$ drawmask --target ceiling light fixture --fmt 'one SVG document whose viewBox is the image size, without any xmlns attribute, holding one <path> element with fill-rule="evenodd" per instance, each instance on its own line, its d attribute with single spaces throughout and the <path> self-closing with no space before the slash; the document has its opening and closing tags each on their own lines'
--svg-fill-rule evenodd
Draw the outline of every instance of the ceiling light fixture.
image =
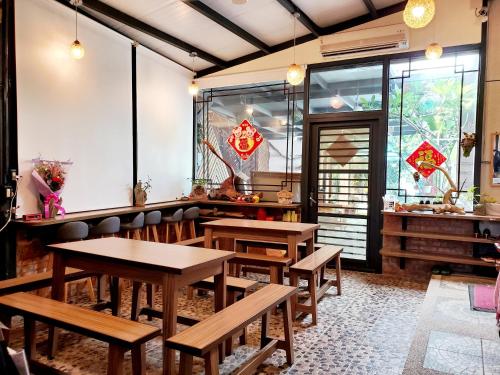
<svg viewBox="0 0 500 375">
<path fill-rule="evenodd" d="M 432 20 L 435 14 L 435 4 L 434 0 L 409 0 L 406 5 L 404 10 L 403 17 L 405 23 L 411 28 L 421 28 L 427 26 Z"/>
<path fill-rule="evenodd" d="M 252 105 L 247 105 L 245 109 L 245 112 L 250 116 L 252 116 L 254 111 L 254 109 Z"/>
<path fill-rule="evenodd" d="M 70 53 L 73 58 L 77 60 L 78 60 L 83 58 L 85 54 L 85 50 L 83 46 L 78 39 L 78 6 L 82 4 L 82 0 L 73 0 L 73 4 L 75 7 L 75 40 L 72 44 L 70 48 Z"/>
<path fill-rule="evenodd" d="M 197 53 L 195 52 L 191 52 L 190 55 L 191 58 L 192 56 L 192 70 L 193 78 L 191 83 L 188 88 L 189 93 L 194 97 L 196 97 L 199 91 L 199 87 L 195 80 L 196 74 L 194 70 L 195 60 L 196 56 L 197 58 Z"/>
<path fill-rule="evenodd" d="M 338 94 L 331 98 L 330 103 L 330 104 L 333 108 L 337 110 L 343 107 L 345 103 L 344 99 L 339 95 Z"/>
<path fill-rule="evenodd" d="M 287 80 L 290 84 L 295 86 L 300 84 L 303 82 L 305 75 L 304 69 L 302 66 L 295 64 L 296 58 L 296 20 L 301 16 L 297 12 L 293 14 L 294 18 L 293 27 L 293 63 L 289 67 L 287 73 Z"/>
<path fill-rule="evenodd" d="M 432 43 L 426 48 L 425 55 L 428 60 L 436 60 L 440 58 L 442 56 L 443 52 L 443 48 L 437 43 Z"/>
</svg>

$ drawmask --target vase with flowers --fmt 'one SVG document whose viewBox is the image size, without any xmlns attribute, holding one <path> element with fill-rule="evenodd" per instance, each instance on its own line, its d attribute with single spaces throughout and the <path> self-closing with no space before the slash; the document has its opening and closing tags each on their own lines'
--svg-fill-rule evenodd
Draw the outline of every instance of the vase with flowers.
<svg viewBox="0 0 500 375">
<path fill-rule="evenodd" d="M 151 180 L 148 176 L 148 178 L 144 183 L 142 180 L 138 180 L 134 188 L 135 206 L 144 207 L 147 200 L 147 194 L 151 189 L 152 188 L 151 184 Z"/>
<path fill-rule="evenodd" d="M 44 160 L 39 158 L 33 160 L 34 166 L 32 173 L 32 176 L 39 194 L 39 206 L 43 214 L 44 218 L 53 218 L 59 213 L 64 216 L 65 210 L 62 205 L 62 199 L 61 194 L 66 181 L 66 167 L 73 163 L 53 160 Z"/>
</svg>

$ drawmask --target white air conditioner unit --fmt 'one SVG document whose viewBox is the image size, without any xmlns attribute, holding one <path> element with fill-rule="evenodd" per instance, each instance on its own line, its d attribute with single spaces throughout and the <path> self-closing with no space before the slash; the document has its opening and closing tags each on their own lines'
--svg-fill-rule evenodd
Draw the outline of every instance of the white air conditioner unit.
<svg viewBox="0 0 500 375">
<path fill-rule="evenodd" d="M 370 54 L 371 55 L 382 52 L 398 51 L 409 48 L 409 30 L 407 26 L 403 24 L 392 25 L 352 31 L 341 32 L 326 36 L 320 38 L 321 45 L 320 50 L 323 57 L 328 58 L 337 58 L 349 56 Z"/>
</svg>

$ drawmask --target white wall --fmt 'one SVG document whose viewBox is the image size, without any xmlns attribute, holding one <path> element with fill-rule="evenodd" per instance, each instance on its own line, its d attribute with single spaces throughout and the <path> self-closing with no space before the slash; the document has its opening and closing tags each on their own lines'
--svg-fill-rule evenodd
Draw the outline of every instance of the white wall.
<svg viewBox="0 0 500 375">
<path fill-rule="evenodd" d="M 130 195 L 132 180 L 132 110 L 131 87 L 131 42 L 120 35 L 84 17 L 79 17 L 79 38 L 86 50 L 85 57 L 77 62 L 69 57 L 69 47 L 74 39 L 74 12 L 52 0 L 16 0 L 16 32 L 18 131 L 18 149 L 20 173 L 24 176 L 20 189 L 18 202 L 21 206 L 18 214 L 38 212 L 36 191 L 31 178 L 32 159 L 41 156 L 48 159 L 70 160 L 74 162 L 68 174 L 67 183 L 63 194 L 64 206 L 68 212 L 125 206 L 131 205 Z"/>
<path fill-rule="evenodd" d="M 191 183 L 188 179 L 192 176 L 193 108 L 193 100 L 187 89 L 192 77 L 191 72 L 143 47 L 137 47 L 137 100 L 138 144 L 138 178 L 145 180 L 149 176 L 152 181 L 152 190 L 148 195 L 148 202 L 152 203 L 172 200 L 184 193 L 189 193 Z"/>
</svg>

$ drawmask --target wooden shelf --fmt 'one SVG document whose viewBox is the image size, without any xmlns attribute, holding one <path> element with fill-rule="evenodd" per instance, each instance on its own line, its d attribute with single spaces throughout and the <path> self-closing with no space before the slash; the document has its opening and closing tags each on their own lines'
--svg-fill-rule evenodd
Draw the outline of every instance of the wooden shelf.
<svg viewBox="0 0 500 375">
<path fill-rule="evenodd" d="M 476 243 L 483 243 L 492 244 L 500 241 L 497 239 L 489 239 L 478 237 L 478 238 L 470 236 L 464 236 L 452 234 L 448 234 L 427 232 L 400 231 L 388 230 L 383 230 L 380 232 L 384 235 L 391 236 L 405 237 L 416 238 L 433 239 L 451 241 L 467 242 Z"/>
<path fill-rule="evenodd" d="M 492 222 L 500 221 L 500 216 L 495 216 L 477 215 L 469 213 L 464 214 L 464 215 L 448 213 L 440 214 L 435 214 L 431 211 L 410 212 L 404 211 L 398 212 L 387 210 L 382 211 L 382 215 L 405 217 L 427 218 L 436 219 L 456 219 L 460 220 L 481 221 L 494 221 Z"/>
<path fill-rule="evenodd" d="M 450 263 L 481 266 L 491 267 L 495 267 L 495 263 L 486 262 L 480 259 L 468 256 L 458 255 L 435 254 L 410 251 L 412 250 L 404 251 L 395 249 L 383 248 L 380 250 L 380 254 L 383 256 L 421 260 L 441 262 Z"/>
<path fill-rule="evenodd" d="M 286 204 L 282 204 L 275 202 L 261 202 L 257 203 L 237 202 L 218 200 L 197 200 L 196 203 L 200 205 L 228 206 L 249 207 L 275 208 L 280 209 L 299 209 L 302 205 L 299 203 Z"/>
</svg>

